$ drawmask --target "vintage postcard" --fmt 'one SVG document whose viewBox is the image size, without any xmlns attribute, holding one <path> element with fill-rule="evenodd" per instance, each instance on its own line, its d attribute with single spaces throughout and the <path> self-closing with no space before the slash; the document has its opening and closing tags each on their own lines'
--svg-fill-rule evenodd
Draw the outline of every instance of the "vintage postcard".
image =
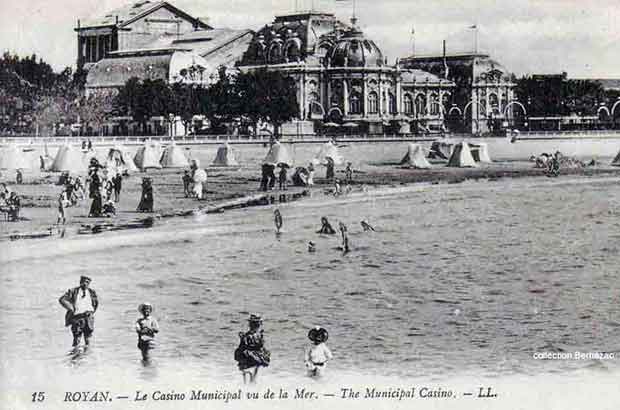
<svg viewBox="0 0 620 410">
<path fill-rule="evenodd" d="M 620 59 L 618 52 L 620 8 L 616 1 L 577 1 L 251 0 L 120 0 L 3 1 L 0 7 L 0 324 L 0 409 L 55 409 L 541 409 L 619 409 L 620 265 Z"/>
</svg>

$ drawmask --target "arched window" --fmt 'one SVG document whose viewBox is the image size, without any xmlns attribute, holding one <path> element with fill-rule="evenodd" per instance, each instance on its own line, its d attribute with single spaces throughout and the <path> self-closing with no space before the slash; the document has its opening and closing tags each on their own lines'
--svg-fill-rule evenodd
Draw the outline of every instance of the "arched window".
<svg viewBox="0 0 620 410">
<path fill-rule="evenodd" d="M 280 62 L 281 56 L 281 45 L 277 43 L 273 43 L 275 44 L 272 44 L 269 50 L 269 62 L 272 63 L 276 63 Z"/>
<path fill-rule="evenodd" d="M 370 114 L 374 114 L 378 113 L 378 96 L 376 92 L 370 92 L 368 96 L 368 111 Z"/>
<path fill-rule="evenodd" d="M 499 109 L 499 100 L 497 94 L 493 93 L 492 92 L 489 96 L 490 107 L 493 109 Z"/>
<path fill-rule="evenodd" d="M 433 94 L 432 93 L 431 98 L 430 115 L 436 116 L 440 114 L 440 109 L 439 98 L 437 94 Z"/>
<path fill-rule="evenodd" d="M 361 114 L 362 112 L 362 107 L 361 96 L 358 92 L 354 92 L 350 95 L 349 100 L 349 113 L 352 114 Z"/>
<path fill-rule="evenodd" d="M 300 50 L 298 45 L 295 41 L 291 41 L 287 47 L 286 52 L 286 58 L 288 62 L 298 62 L 300 59 Z"/>
<path fill-rule="evenodd" d="M 413 103 L 413 99 L 411 95 L 407 93 L 407 94 L 404 95 L 403 101 L 404 109 L 404 113 L 408 115 L 412 115 L 414 107 Z"/>
<path fill-rule="evenodd" d="M 394 115 L 397 113 L 397 109 L 396 98 L 394 94 L 390 92 L 389 95 L 389 113 L 393 115 Z"/>
<path fill-rule="evenodd" d="M 417 114 L 422 116 L 427 114 L 426 105 L 426 96 L 423 94 L 419 94 L 415 99 L 415 106 Z"/>
</svg>

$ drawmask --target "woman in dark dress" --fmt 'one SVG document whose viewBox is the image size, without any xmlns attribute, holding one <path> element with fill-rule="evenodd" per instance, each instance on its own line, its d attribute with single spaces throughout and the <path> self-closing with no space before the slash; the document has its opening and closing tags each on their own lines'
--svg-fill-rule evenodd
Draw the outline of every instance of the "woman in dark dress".
<svg viewBox="0 0 620 410">
<path fill-rule="evenodd" d="M 137 208 L 137 211 L 142 212 L 153 212 L 153 207 L 154 203 L 152 182 L 150 178 L 145 177 L 142 181 L 142 192 L 141 199 Z"/>
<path fill-rule="evenodd" d="M 92 198 L 92 201 L 89 213 L 89 217 L 97 217 L 101 216 L 102 208 L 102 198 L 100 189 L 101 187 L 101 182 L 99 177 L 97 173 L 97 168 L 91 169 L 89 189 L 90 198 Z"/>
<path fill-rule="evenodd" d="M 238 347 L 235 351 L 234 356 L 243 375 L 244 383 L 255 383 L 259 366 L 267 367 L 270 362 L 270 352 L 264 346 L 264 339 L 262 325 L 262 320 L 260 316 L 252 314 L 248 320 L 249 324 L 249 330 L 245 333 L 239 332 L 240 342 Z"/>
</svg>

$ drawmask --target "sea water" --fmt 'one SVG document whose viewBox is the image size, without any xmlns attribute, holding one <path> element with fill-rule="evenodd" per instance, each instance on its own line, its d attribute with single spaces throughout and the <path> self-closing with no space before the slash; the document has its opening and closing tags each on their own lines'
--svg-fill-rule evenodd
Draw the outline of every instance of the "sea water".
<svg viewBox="0 0 620 410">
<path fill-rule="evenodd" d="M 600 410 L 620 401 L 617 382 L 619 359 L 578 359 L 574 353 L 618 353 L 620 337 L 619 244 L 620 234 L 620 180 L 613 178 L 561 178 L 553 179 L 526 179 L 357 190 L 340 198 L 317 194 L 307 200 L 278 205 L 284 221 L 281 235 L 275 235 L 272 206 L 160 221 L 152 229 L 1 244 L 2 264 L 0 310 L 1 382 L 3 399 L 17 408 L 30 408 L 32 392 L 42 390 L 55 397 L 45 408 L 62 408 L 65 391 L 102 389 L 133 397 L 137 390 L 173 395 L 199 388 L 224 391 L 243 388 L 233 355 L 250 312 L 263 315 L 266 346 L 272 353 L 272 365 L 260 371 L 256 390 L 291 390 L 306 385 L 330 395 L 310 406 L 366 408 L 412 408 L 399 400 L 362 401 L 338 399 L 341 388 L 375 386 L 383 390 L 424 386 L 454 390 L 460 398 L 436 408 L 516 408 L 510 403 L 531 403 L 532 408 L 570 408 L 586 398 L 576 386 L 593 394 Z M 68 356 L 71 339 L 58 298 L 86 273 L 100 298 L 92 347 L 86 354 Z M 329 330 L 328 345 L 334 354 L 325 379 L 317 383 L 306 378 L 303 362 L 308 330 L 317 324 Z M 160 327 L 153 363 L 142 364 L 134 329 L 138 303 L 151 302 Z M 327 216 L 334 227 L 340 222 L 347 224 L 351 252 L 342 254 L 339 235 L 317 235 L 321 216 Z M 470 402 L 461 393 L 490 385 L 501 395 L 493 401 Z M 564 355 L 563 360 L 539 360 L 540 353 Z M 362 232 L 361 219 L 376 227 L 374 232 Z M 307 252 L 308 241 L 316 242 L 316 253 Z M 424 400 L 415 406 L 434 409 Z M 281 400 L 277 406 L 286 408 L 292 404 Z"/>
</svg>

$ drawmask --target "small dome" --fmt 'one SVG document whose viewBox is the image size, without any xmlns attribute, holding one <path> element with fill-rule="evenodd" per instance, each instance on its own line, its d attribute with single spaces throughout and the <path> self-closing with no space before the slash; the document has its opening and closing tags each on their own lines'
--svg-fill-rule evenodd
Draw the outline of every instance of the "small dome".
<svg viewBox="0 0 620 410">
<path fill-rule="evenodd" d="M 330 61 L 331 66 L 340 67 L 382 66 L 384 61 L 383 56 L 380 50 L 372 40 L 367 39 L 361 31 L 353 29 L 338 40 L 332 51 Z"/>
</svg>

